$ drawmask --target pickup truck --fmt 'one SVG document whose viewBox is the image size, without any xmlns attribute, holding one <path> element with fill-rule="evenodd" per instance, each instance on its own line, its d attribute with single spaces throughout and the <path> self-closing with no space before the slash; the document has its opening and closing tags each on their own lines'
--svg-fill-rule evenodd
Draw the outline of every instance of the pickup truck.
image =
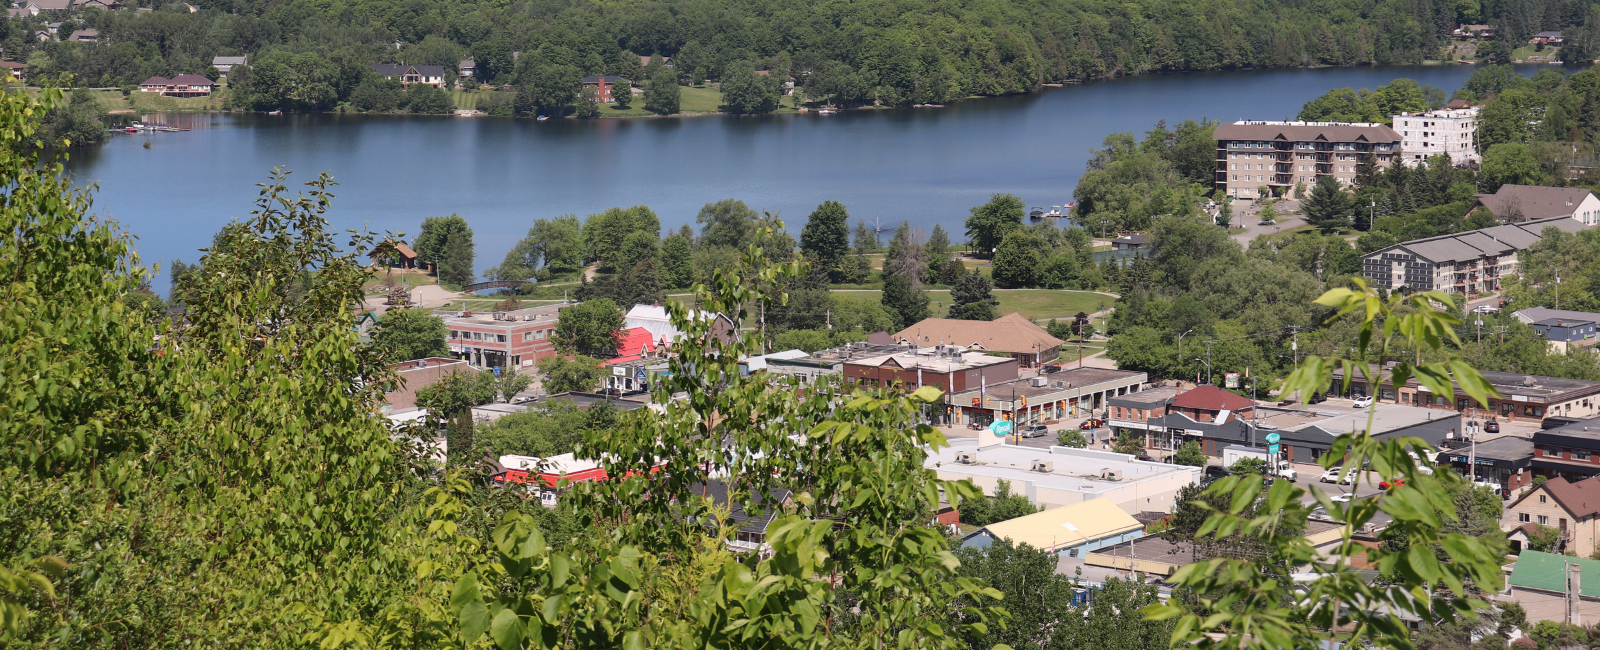
<svg viewBox="0 0 1600 650">
<path fill-rule="evenodd" d="M 1288 461 L 1281 458 L 1276 459 L 1277 466 L 1272 468 L 1267 450 L 1233 445 L 1223 448 L 1223 466 L 1231 467 L 1240 460 L 1246 458 L 1254 458 L 1270 464 L 1266 475 L 1284 478 L 1294 482 L 1298 477 L 1297 472 Z"/>
</svg>

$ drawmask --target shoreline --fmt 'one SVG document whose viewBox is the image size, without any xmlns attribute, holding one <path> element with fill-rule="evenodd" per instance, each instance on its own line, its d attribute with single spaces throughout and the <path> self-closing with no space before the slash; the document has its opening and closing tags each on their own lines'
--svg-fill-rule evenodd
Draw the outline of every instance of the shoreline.
<svg viewBox="0 0 1600 650">
<path fill-rule="evenodd" d="M 1368 67 L 1392 67 L 1477 65 L 1473 60 L 1426 60 L 1415 64 L 1394 64 L 1390 66 L 1377 66 L 1373 64 L 1292 66 L 1272 68 L 1241 68 L 1230 70 L 1199 70 L 1113 75 L 1092 79 L 1045 82 L 1026 92 L 995 95 L 975 95 L 959 98 L 937 106 L 918 105 L 903 107 L 868 105 L 851 108 L 797 107 L 783 106 L 769 113 L 740 114 L 723 111 L 691 110 L 668 115 L 641 113 L 602 115 L 592 118 L 581 118 L 570 115 L 552 119 L 567 120 L 602 120 L 684 118 L 715 116 L 756 116 L 817 113 L 827 109 L 837 114 L 848 111 L 885 110 L 920 108 L 943 108 L 959 102 L 1041 93 L 1051 90 L 1140 78 L 1235 72 L 1266 72 L 1296 70 L 1321 70 Z M 148 109 L 131 106 L 132 97 L 118 99 L 130 106 L 107 109 L 107 114 L 183 114 L 187 113 L 267 115 L 271 112 L 232 110 L 213 108 L 161 107 Z M 536 119 L 511 115 L 494 115 L 471 108 L 458 108 L 450 113 L 438 114 L 394 113 L 371 113 L 347 110 L 314 111 L 287 115 L 321 114 L 392 116 Z M 1555 62 L 1528 62 L 1518 60 L 1511 65 L 1554 66 L 1585 65 L 1581 63 Z M 120 95 L 120 88 L 85 88 L 93 92 Z M 712 86 L 690 86 L 686 88 L 702 91 L 717 89 Z M 165 101 L 173 98 L 141 98 L 146 101 Z M 38 92 L 38 87 L 27 87 L 28 92 Z M 205 99 L 213 103 L 217 95 Z M 456 93 L 479 91 L 450 91 Z M 635 102 L 642 102 L 642 98 L 635 98 Z"/>
</svg>

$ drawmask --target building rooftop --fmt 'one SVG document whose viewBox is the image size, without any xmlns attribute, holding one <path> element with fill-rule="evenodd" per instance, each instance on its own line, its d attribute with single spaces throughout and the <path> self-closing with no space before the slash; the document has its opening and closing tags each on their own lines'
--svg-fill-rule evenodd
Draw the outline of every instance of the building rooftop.
<svg viewBox="0 0 1600 650">
<path fill-rule="evenodd" d="M 1109 398 L 1108 403 L 1112 406 L 1118 406 L 1142 409 L 1150 409 L 1168 404 L 1176 395 L 1177 387 L 1154 387 L 1125 395 Z"/>
<path fill-rule="evenodd" d="M 981 352 L 968 351 L 954 346 L 932 346 L 926 347 L 908 346 L 895 346 L 896 351 L 876 356 L 864 357 L 859 356 L 845 361 L 850 365 L 883 368 L 918 369 L 935 373 L 955 372 L 1015 363 L 1013 358 L 992 356 Z"/>
<path fill-rule="evenodd" d="M 1006 539 L 1016 543 L 1026 543 L 1036 548 L 1047 549 L 1069 546 L 1142 529 L 1143 525 L 1108 499 L 1100 497 L 988 525 L 981 529 L 999 539 Z"/>
<path fill-rule="evenodd" d="M 1143 480 L 1186 472 L 1197 480 L 1201 468 L 1136 460 L 1131 455 L 1099 450 L 1055 446 L 1047 450 L 1013 445 L 993 445 L 979 450 L 977 440 L 957 440 L 952 446 L 942 448 L 929 455 L 924 466 L 970 475 L 995 477 L 1015 482 L 1030 481 L 1039 486 L 1096 495 Z M 1035 460 L 1053 463 L 1053 470 L 1049 473 L 1031 471 Z M 957 454 L 973 453 L 978 461 L 971 464 L 957 463 Z M 1121 479 L 1111 481 L 1102 477 L 1109 471 L 1120 472 Z"/>
<path fill-rule="evenodd" d="M 1402 139 L 1399 133 L 1385 125 L 1377 123 L 1363 123 L 1248 121 L 1239 121 L 1229 124 L 1221 124 L 1214 130 L 1214 139 L 1221 141 L 1240 140 L 1315 141 L 1334 142 L 1396 142 Z"/>
<path fill-rule="evenodd" d="M 1475 453 L 1477 459 L 1483 460 L 1514 461 L 1529 459 L 1533 453 L 1533 444 L 1531 440 L 1510 435 L 1506 435 L 1489 441 L 1478 443 L 1474 452 L 1469 452 L 1469 447 L 1465 446 L 1452 449 L 1448 452 L 1451 456 L 1469 457 L 1469 453 Z"/>
<path fill-rule="evenodd" d="M 1593 319 L 1551 318 L 1531 323 L 1531 325 L 1535 325 L 1547 327 L 1570 327 L 1595 324 L 1597 321 Z"/>
<path fill-rule="evenodd" d="M 934 318 L 925 319 L 895 334 L 894 339 L 920 346 L 947 344 L 984 350 L 1011 353 L 1039 353 L 1061 345 L 1063 341 L 1052 336 L 1043 328 L 1015 312 L 991 321 L 980 321 Z"/>
<path fill-rule="evenodd" d="M 781 359 L 769 358 L 769 364 L 788 365 L 800 365 L 824 368 L 833 368 L 849 360 L 866 358 L 888 354 L 907 349 L 907 346 L 896 343 L 885 345 L 876 345 L 864 343 L 855 343 L 844 346 L 821 350 L 806 356 L 789 359 Z"/>
<path fill-rule="evenodd" d="M 1181 393 L 1174 398 L 1172 406 L 1176 407 L 1198 409 L 1239 411 L 1253 407 L 1255 404 L 1252 400 L 1214 386 L 1206 385 Z"/>
<path fill-rule="evenodd" d="M 1564 319 L 1577 321 L 1600 322 L 1600 313 L 1560 310 L 1541 307 L 1532 307 L 1513 312 L 1513 316 L 1525 323 L 1531 324 L 1552 319 Z"/>
<path fill-rule="evenodd" d="M 1033 377 L 1025 377 L 1001 382 L 991 383 L 984 387 L 972 388 L 955 394 L 952 398 L 956 396 L 974 395 L 985 391 L 990 397 L 1003 398 L 1013 395 L 1032 398 L 1068 390 L 1088 387 L 1110 382 L 1123 381 L 1137 377 L 1142 382 L 1146 374 L 1142 372 L 1095 368 L 1077 368 L 1056 373 L 1041 375 L 1047 380 L 1044 386 L 1032 385 Z M 994 357 L 987 358 L 1005 361 L 1010 359 Z"/>
<path fill-rule="evenodd" d="M 1600 476 L 1595 476 L 1571 483 L 1560 476 L 1550 479 L 1535 487 L 1541 487 L 1547 492 L 1566 510 L 1580 520 L 1600 512 Z M 1532 495 L 1533 491 L 1528 491 L 1507 507 L 1513 507 L 1525 499 Z"/>
<path fill-rule="evenodd" d="M 446 325 L 499 326 L 510 328 L 522 322 L 553 322 L 558 320 L 560 309 L 572 305 L 555 304 L 501 312 L 492 311 L 452 312 L 435 311 L 435 315 L 442 317 Z"/>
<path fill-rule="evenodd" d="M 1592 194 L 1588 189 L 1579 188 L 1534 186 L 1507 184 L 1502 186 L 1493 194 L 1476 194 L 1478 203 L 1488 208 L 1498 217 L 1504 219 L 1512 218 L 1534 220 L 1556 217 L 1569 217 L 1582 201 Z"/>
<path fill-rule="evenodd" d="M 1451 411 L 1396 404 L 1379 404 L 1372 415 L 1372 432 L 1377 435 L 1436 420 L 1459 418 L 1461 414 Z M 1364 430 L 1368 424 L 1368 411 L 1364 409 L 1359 411 L 1337 414 L 1309 423 L 1288 430 L 1295 431 L 1314 428 L 1334 436 Z"/>
<path fill-rule="evenodd" d="M 1581 596 L 1600 597 L 1600 561 L 1526 550 L 1518 556 L 1508 581 L 1510 586 L 1562 593 L 1567 591 L 1567 573 L 1569 564 L 1577 564 L 1580 568 L 1579 588 Z"/>
<path fill-rule="evenodd" d="M 431 367 L 437 367 L 447 365 L 468 365 L 467 361 L 459 359 L 436 357 L 410 360 L 397 363 L 389 364 L 389 369 L 401 374 Z"/>
</svg>

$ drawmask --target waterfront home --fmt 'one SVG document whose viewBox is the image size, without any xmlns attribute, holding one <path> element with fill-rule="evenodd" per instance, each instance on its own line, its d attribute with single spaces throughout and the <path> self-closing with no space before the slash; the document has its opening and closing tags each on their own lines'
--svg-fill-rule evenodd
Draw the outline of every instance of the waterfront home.
<svg viewBox="0 0 1600 650">
<path fill-rule="evenodd" d="M 36 16 L 43 12 L 49 12 L 64 11 L 71 8 L 72 0 L 29 0 L 21 6 L 31 15 Z"/>
<path fill-rule="evenodd" d="M 147 93 L 154 93 L 170 97 L 198 97 L 209 96 L 215 86 L 215 82 L 205 77 L 189 74 L 183 74 L 171 79 L 166 79 L 158 76 L 149 78 L 140 84 L 140 92 Z"/>
<path fill-rule="evenodd" d="M 1534 45 L 1559 45 L 1563 42 L 1562 31 L 1542 31 L 1533 36 L 1529 42 Z"/>
<path fill-rule="evenodd" d="M 4 68 L 14 78 L 18 80 L 25 79 L 26 64 L 22 63 L 7 61 L 0 61 L 0 68 Z"/>
<path fill-rule="evenodd" d="M 443 66 L 432 65 L 380 64 L 374 64 L 370 67 L 380 75 L 386 78 L 398 80 L 404 88 L 415 84 L 426 85 L 442 88 L 444 84 L 445 70 Z"/>
<path fill-rule="evenodd" d="M 596 76 L 592 75 L 583 78 L 582 83 L 585 88 L 595 88 L 597 99 L 603 103 L 613 103 L 612 88 L 619 83 L 627 83 L 631 81 L 618 76 Z"/>
<path fill-rule="evenodd" d="M 462 78 L 471 78 L 476 76 L 477 66 L 474 58 L 470 58 L 459 61 L 458 68 L 458 76 Z"/>
</svg>

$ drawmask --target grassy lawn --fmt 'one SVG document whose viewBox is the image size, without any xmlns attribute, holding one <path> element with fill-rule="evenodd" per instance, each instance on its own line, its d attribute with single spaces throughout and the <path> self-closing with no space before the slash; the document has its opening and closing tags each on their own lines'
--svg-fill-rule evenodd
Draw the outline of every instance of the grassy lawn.
<svg viewBox="0 0 1600 650">
<path fill-rule="evenodd" d="M 394 270 L 387 273 L 388 277 L 392 277 L 396 283 L 409 289 L 419 286 L 437 284 L 437 279 L 425 273 L 419 272 L 410 272 L 398 270 Z M 370 291 L 381 289 L 384 285 L 383 281 L 386 275 L 385 271 L 380 269 L 375 277 L 365 285 L 364 289 Z"/>
<path fill-rule="evenodd" d="M 132 92 L 125 98 L 119 90 L 92 90 L 97 101 L 105 110 L 133 110 L 139 112 L 200 112 L 221 110 L 226 97 L 227 89 L 218 90 L 209 97 L 184 98 L 166 97 L 148 93 Z"/>
<path fill-rule="evenodd" d="M 451 92 L 452 101 L 458 110 L 475 110 L 477 106 L 478 96 L 478 92 L 474 91 L 460 90 L 456 90 Z"/>
<path fill-rule="evenodd" d="M 1051 290 L 994 290 L 994 296 L 999 300 L 998 315 L 1004 315 L 1016 312 L 1029 319 L 1068 318 L 1080 311 L 1090 313 L 1098 310 L 1102 301 L 1108 308 L 1114 301 L 1111 297 L 1090 292 Z M 934 304 L 929 306 L 936 312 L 935 317 L 943 317 L 950 307 L 951 302 L 948 290 L 928 290 L 928 296 Z M 853 291 L 842 295 L 861 300 L 881 301 L 881 290 Z"/>
</svg>

